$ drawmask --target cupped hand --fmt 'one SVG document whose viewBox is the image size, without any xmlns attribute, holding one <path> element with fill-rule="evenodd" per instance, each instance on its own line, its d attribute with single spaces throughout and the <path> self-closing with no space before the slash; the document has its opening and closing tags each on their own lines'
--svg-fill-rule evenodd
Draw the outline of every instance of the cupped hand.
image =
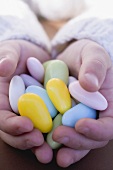
<svg viewBox="0 0 113 170">
<path fill-rule="evenodd" d="M 57 161 L 59 165 L 59 166 L 66 167 L 76 162 L 82 158 L 92 149 L 99 148 L 105 146 L 108 142 L 109 140 L 113 139 L 113 83 L 113 66 L 110 57 L 104 48 L 98 44 L 92 41 L 84 39 L 71 43 L 58 57 L 56 58 L 65 62 L 69 68 L 70 72 L 70 75 L 75 76 L 79 81 L 82 87 L 86 90 L 90 92 L 93 92 L 98 91 L 102 93 L 107 100 L 108 104 L 108 105 L 107 109 L 103 111 L 99 111 L 99 117 L 97 120 L 85 118 L 80 120 L 76 123 L 75 128 L 70 128 L 65 126 L 61 126 L 54 130 L 53 139 L 58 142 L 62 143 L 65 147 L 61 148 L 58 152 L 57 157 Z"/>
<path fill-rule="evenodd" d="M 14 75 L 18 75 L 23 73 L 27 73 L 26 64 L 26 60 L 30 57 L 34 57 L 38 59 L 42 62 L 49 60 L 50 58 L 49 54 L 43 50 L 39 47 L 29 42 L 22 40 L 8 40 L 10 41 L 1 42 L 0 45 L 0 136 L 2 140 L 13 147 L 20 149 L 27 149 L 31 148 L 40 162 L 47 163 L 51 161 L 52 157 L 52 151 L 48 145 L 44 142 L 44 138 L 42 134 L 38 129 L 34 129 L 33 126 L 32 122 L 26 117 L 21 116 L 17 116 L 11 109 L 9 102 L 8 96 L 9 84 L 11 79 Z"/>
</svg>

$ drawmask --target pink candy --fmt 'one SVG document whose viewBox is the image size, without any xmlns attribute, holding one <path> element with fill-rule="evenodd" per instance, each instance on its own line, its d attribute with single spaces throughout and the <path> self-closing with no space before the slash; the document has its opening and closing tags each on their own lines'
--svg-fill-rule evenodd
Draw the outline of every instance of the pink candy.
<svg viewBox="0 0 113 170">
<path fill-rule="evenodd" d="M 29 57 L 31 58 L 28 58 L 27 63 L 27 67 L 29 71 L 32 76 L 33 77 L 37 80 L 42 83 L 44 79 L 44 68 L 42 64 L 41 65 L 40 61 L 33 57 Z"/>
<path fill-rule="evenodd" d="M 70 93 L 72 96 L 74 98 L 80 102 L 96 110 L 101 110 L 101 111 L 106 109 L 108 105 L 107 101 L 103 95 L 99 92 L 89 92 L 83 89 L 79 83 L 79 81 L 75 81 L 71 83 L 70 82 L 69 89 Z"/>
</svg>

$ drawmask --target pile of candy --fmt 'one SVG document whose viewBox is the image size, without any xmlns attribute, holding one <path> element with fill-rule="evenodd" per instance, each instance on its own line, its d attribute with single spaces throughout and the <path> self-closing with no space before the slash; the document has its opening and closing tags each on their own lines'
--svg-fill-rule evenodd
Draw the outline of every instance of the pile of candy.
<svg viewBox="0 0 113 170">
<path fill-rule="evenodd" d="M 60 144 L 52 140 L 52 134 L 55 128 L 63 124 L 63 125 L 68 126 L 73 128 L 78 120 L 82 118 L 91 118 L 96 119 L 97 115 L 97 110 L 105 110 L 108 104 L 106 100 L 102 94 L 98 92 L 93 92 L 91 93 L 84 90 L 80 85 L 78 80 L 73 77 L 69 76 L 69 71 L 67 65 L 62 61 L 58 60 L 54 60 L 48 61 L 42 64 L 40 62 L 37 58 L 30 57 L 27 61 L 26 65 L 29 73 L 29 75 L 25 74 L 17 75 L 13 77 L 10 83 L 9 90 L 9 100 L 12 110 L 16 113 L 22 116 L 26 116 L 32 120 L 34 127 L 39 129 L 43 133 L 47 133 L 47 143 L 54 149 L 59 148 Z"/>
</svg>

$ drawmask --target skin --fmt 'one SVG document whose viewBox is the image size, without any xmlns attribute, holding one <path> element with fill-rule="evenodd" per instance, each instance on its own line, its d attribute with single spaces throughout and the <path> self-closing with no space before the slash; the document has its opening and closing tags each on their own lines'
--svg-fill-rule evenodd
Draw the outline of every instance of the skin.
<svg viewBox="0 0 113 170">
<path fill-rule="evenodd" d="M 108 102 L 108 108 L 104 111 L 99 111 L 99 120 L 86 119 L 82 119 L 77 122 L 75 128 L 71 128 L 63 126 L 56 128 L 53 134 L 53 139 L 65 145 L 59 149 L 57 155 L 56 160 L 59 166 L 63 167 L 67 167 L 83 158 L 92 149 L 99 148 L 105 146 L 113 137 L 113 112 L 112 114 L 113 106 L 113 77 L 112 79 L 113 72 L 113 68 L 112 63 L 108 54 L 101 46 L 96 43 L 92 41 L 83 39 L 75 42 L 69 45 L 57 58 L 64 61 L 68 65 L 71 75 L 78 78 L 82 87 L 87 90 L 92 92 L 98 90 L 104 95 Z M 44 140 L 43 136 L 39 130 L 33 128 L 32 122 L 26 117 L 18 116 L 14 113 L 11 110 L 8 99 L 8 89 L 10 80 L 15 74 L 19 74 L 27 72 L 26 67 L 26 59 L 32 56 L 38 58 L 42 62 L 49 60 L 50 56 L 43 50 L 35 45 L 25 41 L 19 40 L 11 41 L 4 42 L 0 44 L 0 77 L 0 98 L 2 98 L 2 101 L 0 101 L 0 136 L 4 142 L 16 148 L 23 149 L 31 149 L 36 156 L 39 161 L 43 163 L 48 163 L 52 160 L 53 154 L 52 150 Z"/>
<path fill-rule="evenodd" d="M 98 120 L 88 119 L 82 119 L 77 122 L 74 129 L 67 127 L 62 126 L 57 128 L 54 132 L 53 139 L 65 145 L 65 147 L 60 149 L 58 152 L 57 157 L 57 161 L 59 165 L 59 166 L 66 167 L 76 162 L 82 158 L 92 149 L 99 148 L 105 146 L 108 142 L 109 140 L 113 139 L 113 130 L 112 132 L 113 124 L 113 77 L 112 79 L 113 71 L 113 66 L 110 58 L 107 52 L 101 46 L 96 43 L 92 41 L 83 39 L 75 42 L 70 45 L 67 49 L 60 54 L 57 58 L 58 59 L 62 60 L 68 65 L 71 75 L 74 76 L 79 79 L 79 81 L 82 87 L 86 90 L 92 92 L 96 91 L 100 91 L 108 101 L 108 106 L 106 110 L 102 111 L 99 112 L 99 118 Z"/>
<path fill-rule="evenodd" d="M 46 143 L 44 143 L 44 139 L 42 134 L 38 129 L 34 129 L 33 126 L 32 122 L 27 118 L 26 117 L 18 116 L 14 113 L 12 111 L 9 104 L 8 93 L 9 83 L 11 79 L 14 75 L 18 75 L 23 73 L 27 73 L 26 64 L 27 57 L 28 58 L 32 56 L 35 57 L 41 61 L 42 63 L 50 59 L 50 56 L 43 50 L 39 47 L 33 44 L 26 41 L 20 40 L 13 40 L 15 41 L 9 40 L 11 41 L 2 42 L 0 45 L 0 98 L 3 100 L 0 100 L 0 137 L 3 141 L 12 146 L 19 149 L 26 150 L 24 149 L 29 149 L 31 148 L 34 153 L 35 153 L 37 158 L 40 162 L 47 163 L 52 160 L 52 155 L 53 155 L 52 151 Z M 47 157 L 40 156 L 40 150 L 42 150 L 38 147 L 41 146 L 45 152 L 47 151 L 49 156 Z M 39 150 L 38 154 L 37 150 Z"/>
</svg>

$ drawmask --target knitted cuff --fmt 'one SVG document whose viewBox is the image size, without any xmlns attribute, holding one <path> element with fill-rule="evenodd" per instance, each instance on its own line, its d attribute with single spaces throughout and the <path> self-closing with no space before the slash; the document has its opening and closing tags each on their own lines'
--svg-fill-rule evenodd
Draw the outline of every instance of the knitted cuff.
<svg viewBox="0 0 113 170">
<path fill-rule="evenodd" d="M 56 35 L 52 41 L 52 54 L 53 58 L 57 56 L 61 51 L 58 49 L 63 49 L 63 48 L 67 42 L 69 42 L 72 40 L 89 39 L 96 42 L 105 48 L 108 53 L 113 61 L 113 19 L 103 19 L 92 18 L 88 19 L 83 19 L 80 21 L 75 20 L 77 19 L 73 19 L 64 26 Z"/>
</svg>

